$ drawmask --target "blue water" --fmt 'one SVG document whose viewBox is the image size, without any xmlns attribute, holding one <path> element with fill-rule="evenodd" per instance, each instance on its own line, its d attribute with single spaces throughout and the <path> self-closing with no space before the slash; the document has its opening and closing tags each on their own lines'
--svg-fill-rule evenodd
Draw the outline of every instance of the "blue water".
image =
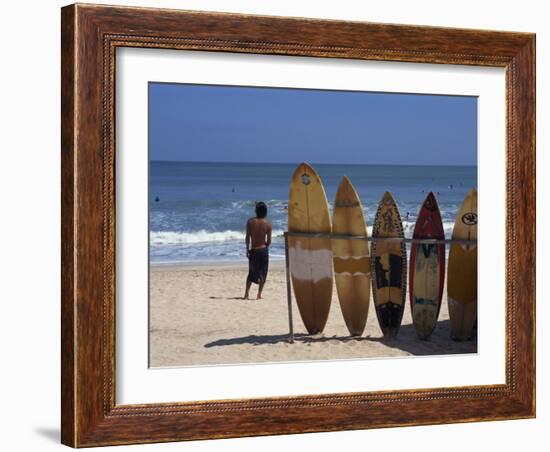
<svg viewBox="0 0 550 452">
<path fill-rule="evenodd" d="M 152 161 L 150 165 L 150 258 L 152 263 L 174 263 L 212 261 L 245 261 L 244 229 L 247 219 L 254 216 L 255 201 L 264 201 L 268 206 L 268 218 L 273 226 L 273 242 L 270 252 L 271 259 L 284 259 L 284 251 L 282 233 L 286 230 L 289 181 L 296 165 L 286 164 L 166 162 Z M 396 200 L 402 217 L 406 236 L 411 237 L 419 208 L 428 192 L 433 191 L 437 196 L 447 237 L 450 238 L 456 214 L 467 192 L 477 185 L 477 168 L 469 166 L 421 166 L 347 165 L 313 164 L 323 181 L 331 208 L 341 176 L 347 175 L 355 186 L 363 205 L 370 230 L 379 201 L 385 191 L 390 191 Z"/>
</svg>

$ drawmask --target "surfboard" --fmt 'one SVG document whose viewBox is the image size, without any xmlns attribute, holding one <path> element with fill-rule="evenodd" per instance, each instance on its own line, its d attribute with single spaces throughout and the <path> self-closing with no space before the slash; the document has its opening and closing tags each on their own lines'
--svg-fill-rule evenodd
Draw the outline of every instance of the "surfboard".
<svg viewBox="0 0 550 452">
<path fill-rule="evenodd" d="M 409 269 L 409 295 L 413 324 L 420 339 L 428 339 L 435 328 L 441 305 L 445 274 L 445 244 L 421 244 L 413 242 L 411 246 Z M 430 192 L 422 205 L 417 218 L 413 235 L 413 239 L 444 239 L 445 237 L 440 211 L 434 194 Z"/>
<path fill-rule="evenodd" d="M 332 245 L 335 281 L 340 306 L 347 328 L 352 336 L 361 336 L 365 328 L 369 309 L 370 293 L 370 257 L 368 241 L 364 240 L 332 239 Z M 335 198 L 333 216 L 333 234 L 363 236 L 367 236 L 367 227 L 362 206 L 358 195 L 350 180 L 344 175 L 339 185 Z"/>
<path fill-rule="evenodd" d="M 309 334 L 316 334 L 322 332 L 327 322 L 331 302 L 333 278 L 331 238 L 294 237 L 288 236 L 288 242 L 291 279 L 295 297 L 302 320 Z M 331 224 L 329 207 L 322 181 L 316 171 L 308 163 L 300 163 L 291 177 L 288 208 L 288 232 L 319 233 L 331 234 Z"/>
<path fill-rule="evenodd" d="M 472 337 L 474 325 L 477 318 L 477 244 L 468 245 L 462 244 L 451 244 L 448 265 L 447 286 L 448 304 L 451 329 L 451 337 L 455 340 L 464 341 Z M 477 191 L 473 188 L 466 196 L 456 218 L 451 239 L 458 240 L 477 240 L 477 224 L 478 220 L 477 207 Z"/>
<path fill-rule="evenodd" d="M 371 267 L 374 273 L 373 284 L 373 297 L 379 324 L 385 337 L 393 337 L 397 335 L 400 327 L 404 310 L 406 290 L 406 275 L 407 267 L 405 243 L 401 240 L 385 241 L 376 241 L 375 238 L 403 238 L 404 234 L 400 215 L 396 204 L 390 192 L 385 192 L 379 205 L 375 218 L 372 235 L 373 239 L 371 250 Z"/>
</svg>

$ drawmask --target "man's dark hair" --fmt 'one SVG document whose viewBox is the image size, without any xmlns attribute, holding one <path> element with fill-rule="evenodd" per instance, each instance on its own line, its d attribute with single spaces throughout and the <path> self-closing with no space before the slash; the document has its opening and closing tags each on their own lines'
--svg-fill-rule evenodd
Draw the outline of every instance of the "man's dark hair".
<svg viewBox="0 0 550 452">
<path fill-rule="evenodd" d="M 267 207 L 265 203 L 263 202 L 257 202 L 255 208 L 257 218 L 265 218 L 267 215 Z"/>
</svg>

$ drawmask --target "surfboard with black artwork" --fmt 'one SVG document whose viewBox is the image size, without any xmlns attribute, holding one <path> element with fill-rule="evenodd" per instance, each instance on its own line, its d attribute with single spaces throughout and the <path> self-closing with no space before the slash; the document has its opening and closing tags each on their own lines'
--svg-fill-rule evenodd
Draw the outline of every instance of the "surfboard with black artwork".
<svg viewBox="0 0 550 452">
<path fill-rule="evenodd" d="M 373 296 L 377 316 L 380 327 L 385 337 L 393 337 L 397 335 L 401 324 L 405 305 L 407 264 L 405 244 L 403 240 L 404 236 L 402 223 L 398 208 L 390 192 L 385 192 L 379 205 L 373 225 L 371 255 L 371 269 L 374 273 L 373 284 Z M 375 240 L 379 238 L 390 240 Z"/>
</svg>

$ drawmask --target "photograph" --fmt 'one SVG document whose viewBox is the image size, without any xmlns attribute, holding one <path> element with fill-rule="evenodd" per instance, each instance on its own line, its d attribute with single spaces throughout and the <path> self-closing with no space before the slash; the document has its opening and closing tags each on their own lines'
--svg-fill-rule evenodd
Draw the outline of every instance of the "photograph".
<svg viewBox="0 0 550 452">
<path fill-rule="evenodd" d="M 470 354 L 477 353 L 477 225 L 478 151 L 477 96 L 470 96 L 171 83 L 151 81 L 148 87 L 149 207 L 149 367 L 169 367 Z"/>
</svg>

